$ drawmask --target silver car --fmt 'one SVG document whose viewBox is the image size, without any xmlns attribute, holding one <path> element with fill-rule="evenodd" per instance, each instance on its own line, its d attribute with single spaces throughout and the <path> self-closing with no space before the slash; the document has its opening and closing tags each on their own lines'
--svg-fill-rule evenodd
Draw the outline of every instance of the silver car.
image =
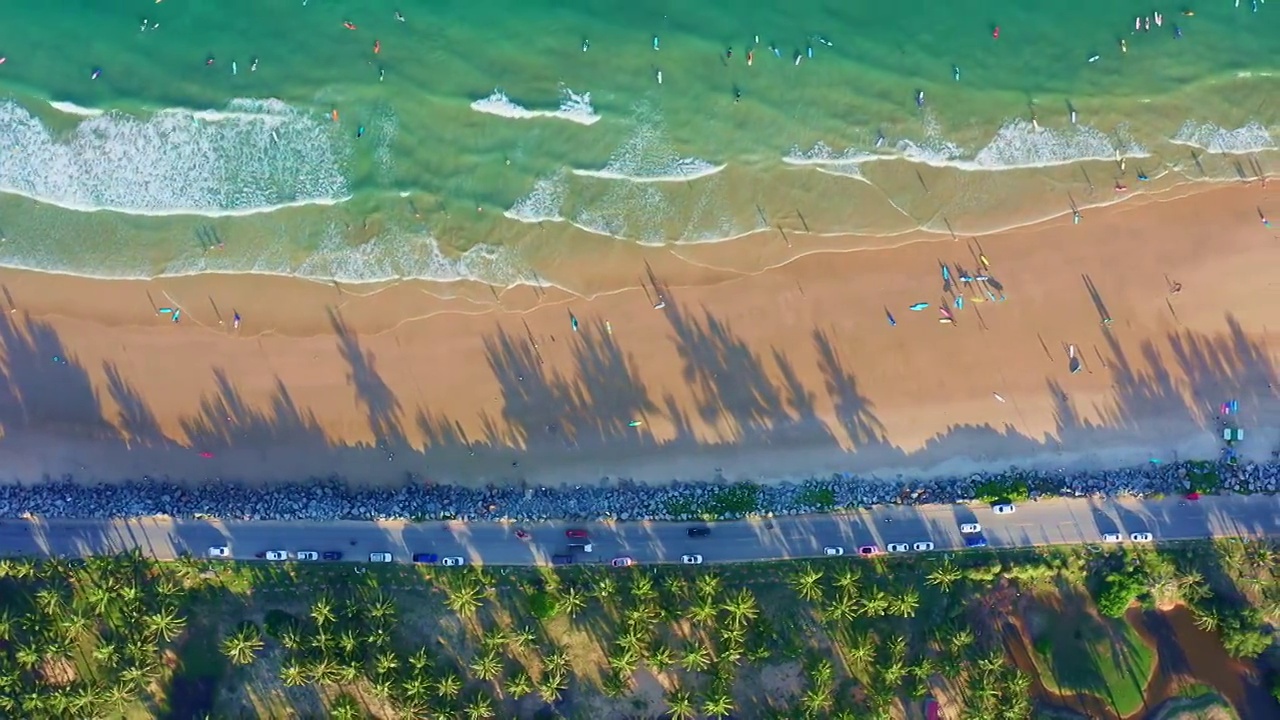
<svg viewBox="0 0 1280 720">
<path fill-rule="evenodd" d="M 1112 543 L 1117 543 L 1122 542 L 1123 538 L 1122 533 L 1104 533 L 1101 539 L 1105 542 Z"/>
<path fill-rule="evenodd" d="M 319 556 L 317 552 L 313 551 L 299 551 L 296 556 L 297 560 L 302 561 L 313 561 L 318 560 Z"/>
<path fill-rule="evenodd" d="M 1135 532 L 1130 534 L 1130 541 L 1137 543 L 1148 543 L 1153 541 L 1153 535 L 1148 532 Z"/>
<path fill-rule="evenodd" d="M 823 548 L 823 554 L 827 556 L 840 556 L 844 555 L 845 551 L 843 547 L 835 546 L 828 546 Z"/>
<path fill-rule="evenodd" d="M 388 552 L 372 552 L 369 556 L 369 562 L 376 563 L 389 563 L 393 561 L 392 553 Z"/>
<path fill-rule="evenodd" d="M 272 551 L 267 551 L 265 556 L 267 560 L 278 561 L 288 560 L 288 552 L 283 550 L 270 550 Z"/>
<path fill-rule="evenodd" d="M 901 553 L 910 551 L 910 546 L 905 543 L 888 543 L 886 546 L 888 553 Z"/>
<path fill-rule="evenodd" d="M 442 558 L 441 563 L 444 566 L 450 567 L 461 566 L 465 564 L 464 558 L 457 556 L 448 557 Z"/>
<path fill-rule="evenodd" d="M 698 565 L 703 563 L 703 556 L 700 554 L 686 554 L 682 556 L 681 561 L 684 564 Z"/>
<path fill-rule="evenodd" d="M 918 552 L 923 552 L 932 551 L 935 547 L 934 543 L 927 541 L 922 541 L 913 543 L 913 549 Z"/>
<path fill-rule="evenodd" d="M 209 548 L 208 555 L 211 558 L 229 558 L 230 554 L 229 547 L 225 546 L 214 546 Z"/>
</svg>

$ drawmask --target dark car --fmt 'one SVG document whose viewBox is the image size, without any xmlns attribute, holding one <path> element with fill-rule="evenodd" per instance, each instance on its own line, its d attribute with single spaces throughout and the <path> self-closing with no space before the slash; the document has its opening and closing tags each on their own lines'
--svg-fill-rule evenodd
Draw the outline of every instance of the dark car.
<svg viewBox="0 0 1280 720">
<path fill-rule="evenodd" d="M 702 537 L 710 535 L 710 528 L 706 527 L 693 527 L 687 529 L 687 535 L 690 537 Z"/>
<path fill-rule="evenodd" d="M 556 554 L 552 556 L 552 565 L 564 565 L 573 564 L 574 560 L 574 556 L 570 554 Z"/>
<path fill-rule="evenodd" d="M 984 536 L 970 536 L 965 538 L 966 546 L 972 548 L 980 548 L 987 547 L 988 543 Z"/>
<path fill-rule="evenodd" d="M 322 559 L 326 561 L 337 561 L 342 559 L 343 553 L 339 551 L 327 551 L 322 554 Z"/>
<path fill-rule="evenodd" d="M 414 563 L 435 563 L 439 561 L 439 556 L 435 553 L 415 553 L 412 557 Z"/>
</svg>

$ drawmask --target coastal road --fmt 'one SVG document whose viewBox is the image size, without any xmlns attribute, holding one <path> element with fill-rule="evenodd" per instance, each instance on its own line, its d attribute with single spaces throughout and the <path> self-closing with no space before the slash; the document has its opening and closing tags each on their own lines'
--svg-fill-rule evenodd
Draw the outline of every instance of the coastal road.
<svg viewBox="0 0 1280 720">
<path fill-rule="evenodd" d="M 0 555 L 73 557 L 138 549 L 158 559 L 171 559 L 185 551 L 203 557 L 211 546 L 228 546 L 235 559 L 250 559 L 263 550 L 343 551 L 345 560 L 366 561 L 370 552 L 388 551 L 400 562 L 408 562 L 416 551 L 461 556 L 471 563 L 525 565 L 549 563 L 552 554 L 568 552 L 565 529 L 587 529 L 594 552 L 576 552 L 577 563 L 606 562 L 617 556 L 629 556 L 639 563 L 678 562 L 683 553 L 699 553 L 709 563 L 820 557 L 824 546 L 841 546 L 852 555 L 860 545 L 932 541 L 938 551 L 964 548 L 960 523 L 979 522 L 990 547 L 1001 548 L 1100 542 L 1103 533 L 1117 533 L 1152 532 L 1157 542 L 1215 537 L 1260 537 L 1280 535 L 1280 497 L 1255 495 L 1152 500 L 1056 499 L 1020 504 L 1012 515 L 996 515 L 986 506 L 944 505 L 909 507 L 888 506 L 848 513 L 709 523 L 535 523 L 522 526 L 532 535 L 528 542 L 515 538 L 516 525 L 499 523 L 447 523 L 176 520 L 164 517 L 123 520 L 0 520 Z M 687 527 L 710 526 L 708 537 L 687 537 Z"/>
</svg>

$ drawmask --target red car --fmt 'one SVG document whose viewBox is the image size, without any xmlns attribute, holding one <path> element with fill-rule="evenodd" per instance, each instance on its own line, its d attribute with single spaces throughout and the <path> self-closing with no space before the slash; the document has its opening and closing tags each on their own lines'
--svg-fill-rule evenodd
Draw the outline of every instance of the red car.
<svg viewBox="0 0 1280 720">
<path fill-rule="evenodd" d="M 579 529 L 572 529 L 566 531 L 566 537 L 573 539 L 584 539 L 588 537 L 587 531 Z"/>
</svg>

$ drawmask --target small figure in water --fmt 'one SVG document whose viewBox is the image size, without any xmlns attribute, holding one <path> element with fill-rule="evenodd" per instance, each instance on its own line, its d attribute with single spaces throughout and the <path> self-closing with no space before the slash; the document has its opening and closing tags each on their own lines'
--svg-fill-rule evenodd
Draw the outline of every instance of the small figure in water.
<svg viewBox="0 0 1280 720">
<path fill-rule="evenodd" d="M 733 56 L 733 47 L 728 47 L 726 53 L 726 58 L 730 60 Z"/>
<path fill-rule="evenodd" d="M 960 68 L 958 66 L 953 64 L 953 76 L 955 81 L 959 82 L 961 78 Z"/>
<path fill-rule="evenodd" d="M 385 69 L 383 68 L 379 68 L 379 82 L 383 82 L 385 78 Z"/>
<path fill-rule="evenodd" d="M 404 15 L 398 10 L 393 13 L 395 18 L 399 22 L 406 22 Z"/>
<path fill-rule="evenodd" d="M 214 65 L 215 61 L 215 57 L 211 55 L 207 57 L 206 62 L 206 67 L 208 67 Z"/>
<path fill-rule="evenodd" d="M 251 61 L 250 72 L 256 72 L 258 65 L 258 58 L 254 57 Z"/>
<path fill-rule="evenodd" d="M 925 94 L 923 90 L 918 90 L 916 94 L 916 102 L 918 108 L 923 108 L 925 104 Z"/>
<path fill-rule="evenodd" d="M 734 101 L 736 105 L 739 102 L 742 96 L 742 91 L 735 87 L 734 92 Z"/>
<path fill-rule="evenodd" d="M 653 38 L 653 48 L 656 52 L 660 49 L 659 44 L 659 38 L 656 34 Z"/>
<path fill-rule="evenodd" d="M 356 135 L 357 139 L 362 138 L 365 133 L 365 126 L 362 125 L 358 126 Z"/>
<path fill-rule="evenodd" d="M 357 30 L 357 26 L 353 23 L 349 21 L 343 21 L 343 27 L 349 30 L 353 31 Z"/>
<path fill-rule="evenodd" d="M 1179 40 L 1182 36 L 1182 32 L 1179 26 L 1175 25 L 1173 29 L 1174 31 L 1174 38 Z"/>
<path fill-rule="evenodd" d="M 584 39 L 581 48 L 584 53 L 588 51 L 589 47 L 589 39 Z"/>
<path fill-rule="evenodd" d="M 101 68 L 94 68 L 91 73 L 91 80 L 96 80 L 102 75 L 103 71 Z"/>
</svg>

